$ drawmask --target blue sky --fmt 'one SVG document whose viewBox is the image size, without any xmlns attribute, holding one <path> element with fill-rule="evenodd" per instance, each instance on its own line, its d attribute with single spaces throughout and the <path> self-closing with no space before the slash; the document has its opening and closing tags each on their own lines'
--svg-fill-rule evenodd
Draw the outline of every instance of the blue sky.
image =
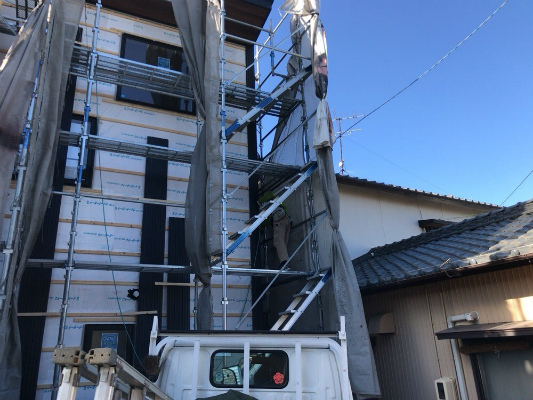
<svg viewBox="0 0 533 400">
<path fill-rule="evenodd" d="M 356 126 L 361 130 L 344 137 L 342 142 L 346 170 L 352 176 L 413 188 L 497 204 L 501 204 L 533 168 L 532 146 L 533 114 L 533 0 L 509 0 L 507 4 L 475 34 L 437 67 L 397 98 Z M 503 0 L 404 0 L 323 0 L 321 17 L 327 33 L 329 66 L 329 83 L 328 100 L 334 115 L 343 117 L 368 113 L 410 83 L 452 49 L 502 4 Z M 509 205 L 533 198 L 533 173 L 505 204 Z M 334 150 L 337 163 L 339 158 L 338 142 Z M 352 122 L 342 122 L 342 128 L 347 129 Z M 275 0 L 274 11 L 282 2 Z"/>
</svg>

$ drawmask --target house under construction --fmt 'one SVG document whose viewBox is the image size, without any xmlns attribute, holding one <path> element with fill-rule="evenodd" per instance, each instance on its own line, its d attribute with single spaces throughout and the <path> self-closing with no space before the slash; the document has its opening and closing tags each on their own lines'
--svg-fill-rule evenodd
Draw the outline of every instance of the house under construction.
<svg viewBox="0 0 533 400">
<path fill-rule="evenodd" d="M 339 315 L 346 316 L 352 390 L 359 395 L 374 396 L 379 393 L 357 282 L 342 236 L 339 231 L 339 203 L 331 155 L 332 131 L 327 102 L 327 50 L 317 2 L 289 0 L 280 8 L 280 22 L 267 21 L 273 4 L 270 0 L 172 1 L 75 0 L 5 1 L 1 3 L 1 43 L 12 43 L 0 71 L 0 102 L 3 200 L 7 206 L 1 236 L 5 242 L 0 291 L 0 376 L 6 384 L 0 394 L 11 395 L 21 388 L 21 398 L 49 398 L 57 388 L 59 372 L 50 361 L 55 347 L 111 347 L 142 372 L 154 315 L 166 330 L 252 329 L 263 330 L 338 330 Z M 293 221 L 285 232 L 289 258 L 282 257 L 269 220 L 282 207 Z M 287 311 L 278 316 L 269 311 L 281 306 Z"/>
</svg>

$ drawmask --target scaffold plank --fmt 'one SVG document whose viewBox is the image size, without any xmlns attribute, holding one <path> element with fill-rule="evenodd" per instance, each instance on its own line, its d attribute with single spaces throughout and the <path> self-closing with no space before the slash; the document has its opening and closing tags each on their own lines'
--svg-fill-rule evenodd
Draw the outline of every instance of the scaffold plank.
<svg viewBox="0 0 533 400">
<path fill-rule="evenodd" d="M 116 56 L 98 52 L 94 72 L 94 79 L 100 82 L 121 85 L 182 98 L 195 100 L 189 75 L 176 71 L 121 58 Z M 247 110 L 263 102 L 270 97 L 270 93 L 229 82 L 226 86 L 226 104 L 230 107 Z M 90 49 L 77 45 L 74 47 L 70 70 L 71 74 L 81 77 L 87 77 L 90 54 Z M 301 102 L 294 99 L 279 97 L 268 110 L 266 114 L 280 117 L 288 114 Z"/>
<path fill-rule="evenodd" d="M 133 142 L 126 141 L 94 135 L 88 136 L 88 148 L 126 154 L 191 164 L 192 151 L 188 151 Z M 299 171 L 299 167 L 247 159 L 233 156 L 226 159 L 228 169 L 241 172 L 249 173 L 267 174 L 272 177 L 287 178 L 295 174 Z M 79 146 L 80 134 L 66 131 L 61 131 L 60 144 L 70 146 Z"/>
</svg>

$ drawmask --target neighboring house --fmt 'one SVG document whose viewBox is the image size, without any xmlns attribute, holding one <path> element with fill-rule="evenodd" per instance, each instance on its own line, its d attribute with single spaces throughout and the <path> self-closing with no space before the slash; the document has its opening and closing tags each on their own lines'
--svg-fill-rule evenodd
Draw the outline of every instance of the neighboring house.
<svg viewBox="0 0 533 400">
<path fill-rule="evenodd" d="M 342 215 L 340 229 L 344 237 L 351 257 L 355 258 L 365 253 L 372 248 L 401 240 L 444 225 L 453 222 L 457 222 L 494 209 L 499 207 L 490 204 L 458 198 L 453 196 L 436 194 L 353 177 L 337 175 L 337 181 L 339 189 Z"/>
<path fill-rule="evenodd" d="M 434 381 L 442 377 L 457 380 L 456 366 L 462 366 L 466 390 L 470 400 L 532 399 L 533 389 L 533 282 L 533 200 L 488 213 L 423 234 L 373 249 L 353 261 L 363 297 L 364 308 L 368 320 L 383 398 L 396 400 L 444 398 L 437 397 Z M 459 321 L 454 328 L 449 318 L 474 311 L 479 313 L 479 321 Z M 458 339 L 460 354 L 454 361 L 450 339 Z"/>
</svg>

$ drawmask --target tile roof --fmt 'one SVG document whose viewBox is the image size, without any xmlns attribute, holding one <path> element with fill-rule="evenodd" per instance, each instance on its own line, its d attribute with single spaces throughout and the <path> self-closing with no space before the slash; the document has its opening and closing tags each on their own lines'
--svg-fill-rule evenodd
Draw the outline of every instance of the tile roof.
<svg viewBox="0 0 533 400">
<path fill-rule="evenodd" d="M 342 184 L 355 186 L 378 190 L 394 192 L 407 195 L 424 196 L 465 203 L 478 206 L 484 206 L 488 208 L 499 208 L 499 206 L 493 204 L 467 199 L 450 195 L 446 195 L 409 188 L 361 178 L 342 175 L 337 174 L 336 177 L 338 183 Z"/>
<path fill-rule="evenodd" d="M 394 243 L 372 249 L 366 254 L 352 260 L 361 289 L 401 283 L 417 278 L 451 272 L 456 269 L 471 268 L 476 265 L 492 263 L 522 255 L 533 254 L 533 200 L 487 213 Z"/>
</svg>

